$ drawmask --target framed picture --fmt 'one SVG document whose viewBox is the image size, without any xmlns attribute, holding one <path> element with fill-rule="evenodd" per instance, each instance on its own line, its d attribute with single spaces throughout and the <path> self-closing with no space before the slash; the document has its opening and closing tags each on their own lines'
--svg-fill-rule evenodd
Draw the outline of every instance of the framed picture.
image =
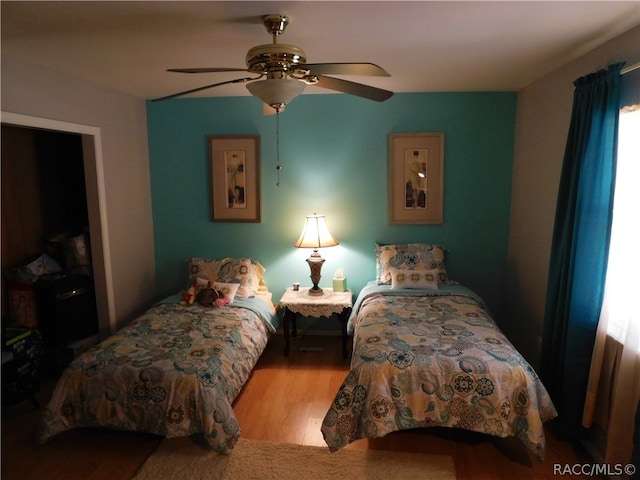
<svg viewBox="0 0 640 480">
<path fill-rule="evenodd" d="M 444 133 L 436 132 L 434 133 L 402 133 L 389 135 L 389 165 L 388 178 L 389 224 L 443 224 L 443 170 L 444 148 Z"/>
<path fill-rule="evenodd" d="M 214 222 L 260 222 L 259 136 L 209 136 L 210 166 L 212 192 L 212 218 Z"/>
</svg>

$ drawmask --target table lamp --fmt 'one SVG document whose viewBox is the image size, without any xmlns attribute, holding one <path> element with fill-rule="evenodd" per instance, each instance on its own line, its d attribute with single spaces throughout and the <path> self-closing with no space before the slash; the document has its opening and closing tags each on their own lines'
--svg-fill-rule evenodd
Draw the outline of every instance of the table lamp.
<svg viewBox="0 0 640 480">
<path fill-rule="evenodd" d="M 302 248 L 312 248 L 313 252 L 307 260 L 311 273 L 310 278 L 313 283 L 313 287 L 308 290 L 309 295 L 322 295 L 324 291 L 318 286 L 321 276 L 321 270 L 324 260 L 318 252 L 319 248 L 335 246 L 340 243 L 333 238 L 326 225 L 325 216 L 315 214 L 306 216 L 305 225 L 299 238 L 295 244 L 295 247 Z"/>
</svg>

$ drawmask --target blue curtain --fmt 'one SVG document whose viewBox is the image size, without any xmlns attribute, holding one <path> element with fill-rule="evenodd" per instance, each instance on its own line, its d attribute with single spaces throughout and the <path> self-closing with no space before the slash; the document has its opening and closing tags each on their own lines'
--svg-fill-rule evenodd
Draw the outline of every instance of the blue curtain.
<svg viewBox="0 0 640 480">
<path fill-rule="evenodd" d="M 591 358 L 603 297 L 612 215 L 620 89 L 620 73 L 623 62 L 575 80 L 574 102 L 560 181 L 550 259 L 541 356 L 540 373 L 559 413 L 556 425 L 560 434 L 569 438 L 575 438 L 582 434 L 581 421 Z"/>
</svg>

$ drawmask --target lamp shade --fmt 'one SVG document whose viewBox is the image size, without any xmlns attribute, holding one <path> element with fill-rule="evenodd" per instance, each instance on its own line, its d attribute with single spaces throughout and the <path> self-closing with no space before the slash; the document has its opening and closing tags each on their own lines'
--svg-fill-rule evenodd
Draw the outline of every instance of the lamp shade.
<svg viewBox="0 0 640 480">
<path fill-rule="evenodd" d="M 308 294 L 314 296 L 323 295 L 323 290 L 318 285 L 321 278 L 321 270 L 324 260 L 318 252 L 318 248 L 334 246 L 338 245 L 338 241 L 333 238 L 326 225 L 325 216 L 315 214 L 307 216 L 303 230 L 294 247 L 303 248 L 312 248 L 313 252 L 307 260 L 311 273 L 310 277 L 313 283 L 313 287 L 308 290 Z"/>
<path fill-rule="evenodd" d="M 245 86 L 252 95 L 257 97 L 266 104 L 272 106 L 273 108 L 280 107 L 287 104 L 300 94 L 307 85 L 303 82 L 298 80 L 288 79 L 268 79 L 249 83 Z"/>
<path fill-rule="evenodd" d="M 317 215 L 315 214 L 307 216 L 304 227 L 300 236 L 296 242 L 294 247 L 303 248 L 311 248 L 316 249 L 324 247 L 336 246 L 340 243 L 333 238 L 327 227 L 324 215 Z"/>
</svg>

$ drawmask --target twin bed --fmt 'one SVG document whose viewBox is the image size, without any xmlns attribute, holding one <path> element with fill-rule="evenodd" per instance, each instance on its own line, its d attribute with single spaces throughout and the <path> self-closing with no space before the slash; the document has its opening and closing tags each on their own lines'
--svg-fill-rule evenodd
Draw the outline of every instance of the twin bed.
<svg viewBox="0 0 640 480">
<path fill-rule="evenodd" d="M 494 323 L 482 300 L 472 291 L 448 279 L 442 247 L 426 244 L 376 245 L 377 278 L 360 292 L 347 326 L 354 339 L 350 371 L 329 407 L 320 430 L 332 452 L 362 438 L 376 438 L 398 430 L 438 426 L 466 429 L 500 437 L 516 436 L 539 458 L 545 458 L 544 422 L 556 416 L 555 408 L 535 372 Z M 240 428 L 231 407 L 279 323 L 270 294 L 263 280 L 264 268 L 253 259 L 224 259 L 214 260 L 192 259 L 190 263 L 191 285 L 217 281 L 216 288 L 231 290 L 232 302 L 220 308 L 181 303 L 175 296 L 154 306 L 128 326 L 73 361 L 62 375 L 44 412 L 37 436 L 42 443 L 63 430 L 79 427 L 99 427 L 148 432 L 167 437 L 202 435 L 214 451 L 229 453 L 239 438 Z"/>
<path fill-rule="evenodd" d="M 181 304 L 182 296 L 176 295 L 157 304 L 117 333 L 77 358 L 66 369 L 56 386 L 50 403 L 45 407 L 37 433 L 37 441 L 44 442 L 61 431 L 79 427 L 103 427 L 121 430 L 148 432 L 165 437 L 202 435 L 212 450 L 227 454 L 235 446 L 240 434 L 240 429 L 232 408 L 232 403 L 248 379 L 270 336 L 277 329 L 278 321 L 270 294 L 263 280 L 264 267 L 252 259 L 225 259 L 209 260 L 195 258 L 190 261 L 190 285 L 208 286 L 209 280 L 232 301 L 223 307 L 202 306 L 197 302 Z"/>
<path fill-rule="evenodd" d="M 545 450 L 544 422 L 556 416 L 556 411 L 545 389 L 532 368 L 498 328 L 481 299 L 472 291 L 449 280 L 444 263 L 445 250 L 441 247 L 424 243 L 376 246 L 377 278 L 360 292 L 349 320 L 348 331 L 355 336 L 350 370 L 325 416 L 321 429 L 327 445 L 335 451 L 358 439 L 381 437 L 395 431 L 427 427 L 448 427 L 464 429 L 501 437 L 516 436 L 540 459 L 544 458 Z"/>
</svg>

